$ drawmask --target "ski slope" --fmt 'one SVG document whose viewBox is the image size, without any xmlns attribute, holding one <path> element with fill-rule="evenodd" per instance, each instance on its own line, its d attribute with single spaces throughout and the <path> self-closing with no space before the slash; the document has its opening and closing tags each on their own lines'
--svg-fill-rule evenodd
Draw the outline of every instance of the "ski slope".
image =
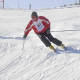
<svg viewBox="0 0 80 80">
<path fill-rule="evenodd" d="M 58 38 L 58 39 L 62 40 L 65 45 L 68 46 L 68 51 L 62 51 L 61 48 L 60 48 L 53 44 L 54 46 L 60 50 L 60 54 L 54 55 L 54 52 L 44 46 L 44 45 L 37 36 L 34 32 L 33 29 L 30 33 L 27 38 L 25 42 L 23 40 L 21 37 L 23 36 L 24 32 L 24 30 L 30 19 L 30 16 L 32 11 L 28 10 L 0 10 L 0 80 L 80 80 L 80 7 L 75 7 L 73 8 L 56 9 L 46 10 L 38 10 L 36 11 L 40 14 L 38 15 L 46 16 L 51 22 L 51 31 L 54 37 Z"/>
</svg>

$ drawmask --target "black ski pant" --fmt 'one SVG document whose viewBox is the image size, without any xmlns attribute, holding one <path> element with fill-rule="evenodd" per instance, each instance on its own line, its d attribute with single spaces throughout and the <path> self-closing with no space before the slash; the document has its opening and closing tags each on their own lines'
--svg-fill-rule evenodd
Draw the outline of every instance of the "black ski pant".
<svg viewBox="0 0 80 80">
<path fill-rule="evenodd" d="M 46 46 L 46 47 L 50 47 L 51 46 L 51 42 L 57 45 L 57 46 L 61 46 L 62 42 L 56 38 L 54 38 L 50 32 L 50 29 L 48 29 L 43 33 L 37 34 L 41 40 Z"/>
</svg>

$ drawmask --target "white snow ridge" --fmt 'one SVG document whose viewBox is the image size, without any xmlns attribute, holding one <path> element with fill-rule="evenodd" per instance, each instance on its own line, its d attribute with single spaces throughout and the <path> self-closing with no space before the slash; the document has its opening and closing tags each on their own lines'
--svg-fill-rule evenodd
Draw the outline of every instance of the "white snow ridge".
<svg viewBox="0 0 80 80">
<path fill-rule="evenodd" d="M 30 19 L 30 16 L 32 11 L 26 10 L 0 10 L 0 80 L 80 80 L 80 7 L 76 8 L 75 7 L 73 8 L 55 9 L 49 10 L 38 10 L 39 15 L 44 16 L 46 16 L 51 22 L 51 27 L 52 35 L 57 38 L 63 41 L 63 42 L 67 47 L 68 45 L 68 50 L 66 51 L 61 50 L 61 48 L 57 47 L 59 50 L 59 54 L 55 55 L 54 56 L 54 52 L 44 46 L 44 45 L 33 31 L 33 29 L 30 33 L 27 38 L 25 42 L 23 40 L 21 37 L 23 36 L 24 32 L 24 30 Z M 55 47 L 57 46 L 53 44 Z"/>
</svg>

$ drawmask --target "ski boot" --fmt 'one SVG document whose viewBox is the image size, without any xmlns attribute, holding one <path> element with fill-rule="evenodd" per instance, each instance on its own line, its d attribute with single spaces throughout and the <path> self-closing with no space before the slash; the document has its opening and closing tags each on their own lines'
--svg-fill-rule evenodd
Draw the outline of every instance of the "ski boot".
<svg viewBox="0 0 80 80">
<path fill-rule="evenodd" d="M 55 52 L 56 52 L 55 48 L 51 45 L 49 48 Z"/>
<path fill-rule="evenodd" d="M 61 49 L 62 47 L 65 51 L 66 49 L 66 48 L 64 44 L 61 44 Z"/>
</svg>

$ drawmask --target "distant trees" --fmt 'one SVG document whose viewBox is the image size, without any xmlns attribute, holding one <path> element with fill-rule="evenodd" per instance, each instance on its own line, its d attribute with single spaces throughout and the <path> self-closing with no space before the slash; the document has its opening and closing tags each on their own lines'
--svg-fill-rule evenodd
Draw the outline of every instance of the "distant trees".
<svg viewBox="0 0 80 80">
<path fill-rule="evenodd" d="M 32 6 L 30 2 L 29 6 L 29 10 L 31 10 Z"/>
<path fill-rule="evenodd" d="M 79 1 L 79 6 L 80 4 L 80 0 Z"/>
<path fill-rule="evenodd" d="M 76 5 L 80 5 L 80 0 L 79 1 L 74 4 Z"/>
<path fill-rule="evenodd" d="M 4 0 L 0 0 L 0 8 L 4 8 Z"/>
</svg>

